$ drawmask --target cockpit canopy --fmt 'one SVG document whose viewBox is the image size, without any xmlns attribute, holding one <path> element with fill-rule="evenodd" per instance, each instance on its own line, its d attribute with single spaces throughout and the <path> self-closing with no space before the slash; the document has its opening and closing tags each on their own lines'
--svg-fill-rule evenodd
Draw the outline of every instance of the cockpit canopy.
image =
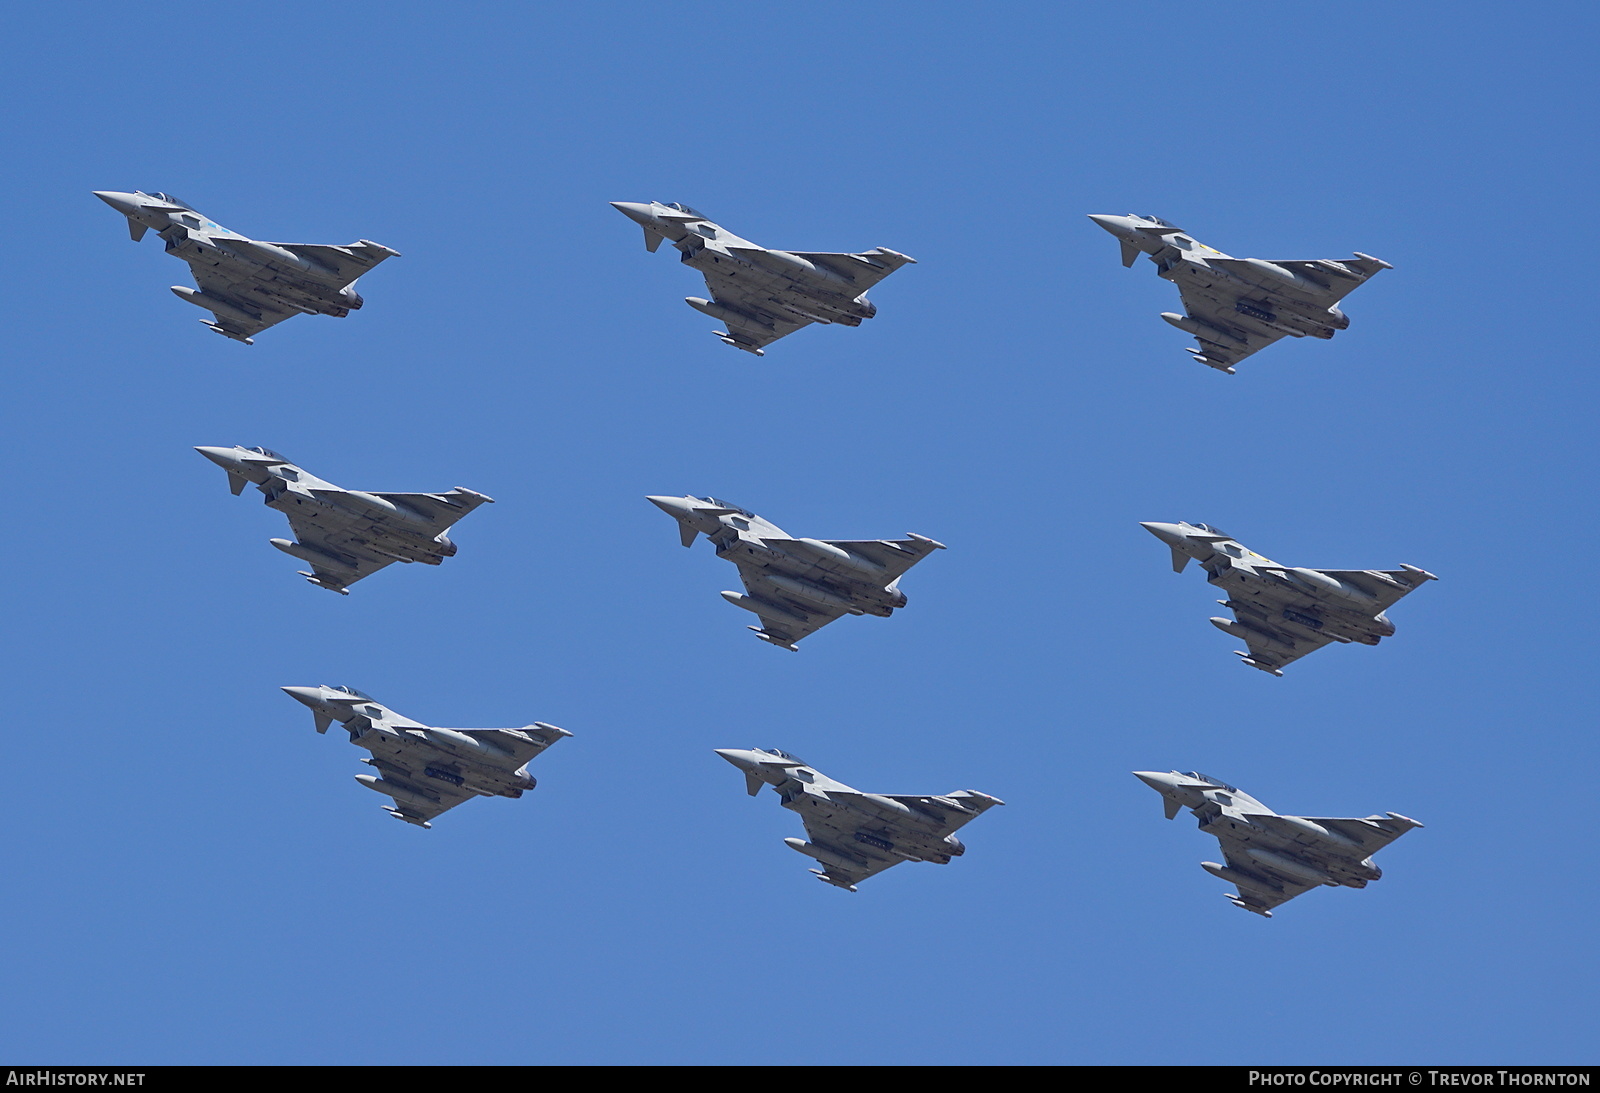
<svg viewBox="0 0 1600 1093">
<path fill-rule="evenodd" d="M 338 686 L 330 689 L 347 694 L 355 698 L 367 701 L 377 701 L 369 695 L 357 689 L 347 686 Z"/>
<path fill-rule="evenodd" d="M 1232 536 L 1218 528 L 1202 523 L 1192 523 L 1190 526 L 1207 533 L 1232 538 Z"/>
<path fill-rule="evenodd" d="M 182 206 L 189 209 L 194 208 L 189 203 L 173 195 L 160 192 L 153 192 L 146 195 L 157 200 L 171 204 Z"/>
<path fill-rule="evenodd" d="M 674 202 L 672 203 L 663 203 L 664 207 L 672 209 L 685 214 L 697 217 L 701 219 L 708 219 L 704 214 L 693 208 L 684 204 Z"/>
<path fill-rule="evenodd" d="M 742 515 L 748 518 L 754 518 L 755 514 L 738 506 L 724 500 L 711 497 L 702 497 L 697 499 L 711 504 L 719 508 L 729 509 Z"/>
<path fill-rule="evenodd" d="M 804 761 L 793 755 L 779 749 L 771 748 L 773 749 L 765 749 L 768 753 L 784 759 L 799 763 L 804 763 Z"/>
<path fill-rule="evenodd" d="M 1237 788 L 1219 780 L 1197 772 L 1186 772 L 1185 776 L 1189 777 L 1227 791 L 1232 793 L 1236 793 L 1240 792 Z"/>
<path fill-rule="evenodd" d="M 268 448 L 258 446 L 246 449 L 247 451 L 258 454 L 287 463 L 292 462 L 280 453 Z"/>
</svg>

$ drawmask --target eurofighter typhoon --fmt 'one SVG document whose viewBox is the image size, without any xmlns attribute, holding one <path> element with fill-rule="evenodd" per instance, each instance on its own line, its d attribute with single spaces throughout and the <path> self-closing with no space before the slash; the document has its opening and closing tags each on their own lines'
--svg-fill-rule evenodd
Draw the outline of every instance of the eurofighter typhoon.
<svg viewBox="0 0 1600 1093">
<path fill-rule="evenodd" d="M 373 757 L 362 759 L 380 773 L 355 776 L 357 782 L 394 800 L 385 810 L 396 818 L 426 829 L 437 815 L 477 796 L 518 798 L 537 784 L 525 765 L 559 739 L 573 735 L 567 730 L 540 722 L 518 729 L 454 729 L 429 727 L 400 715 L 353 688 L 322 686 L 314 687 L 285 687 L 281 689 L 312 710 L 317 733 L 323 733 L 337 720 L 350 734 L 350 742 L 370 751 Z"/>
<path fill-rule="evenodd" d="M 1281 815 L 1235 788 L 1199 772 L 1133 772 L 1142 781 L 1163 795 L 1166 818 L 1173 819 L 1181 808 L 1189 807 L 1198 820 L 1200 830 L 1218 838 L 1225 863 L 1201 862 L 1202 869 L 1237 886 L 1237 894 L 1227 896 L 1235 906 L 1269 918 L 1274 908 L 1317 886 L 1362 888 L 1383 875 L 1370 856 L 1422 823 L 1393 812 L 1361 818 L 1314 818 Z"/>
<path fill-rule="evenodd" d="M 1174 572 L 1181 572 L 1192 558 L 1200 562 L 1209 582 L 1228 592 L 1229 599 L 1216 601 L 1234 612 L 1234 620 L 1216 617 L 1209 620 L 1216 627 L 1246 642 L 1249 652 L 1235 651 L 1244 664 L 1280 677 L 1284 666 L 1331 642 L 1375 645 L 1396 631 L 1384 610 L 1435 576 L 1410 564 L 1393 571 L 1321 570 L 1282 566 L 1252 551 L 1227 534 L 1204 524 L 1146 522 L 1141 525 L 1170 547 Z"/>
<path fill-rule="evenodd" d="M 785 807 L 800 815 L 809 840 L 785 838 L 785 845 L 818 861 L 825 868 L 811 870 L 821 881 L 854 892 L 860 882 L 903 861 L 947 864 L 966 849 L 953 832 L 989 808 L 1005 802 L 979 792 L 964 790 L 942 795 L 884 795 L 862 792 L 826 777 L 796 757 L 778 750 L 719 749 L 715 752 L 744 773 L 749 796 L 758 796 L 762 785 L 772 785 Z"/>
<path fill-rule="evenodd" d="M 646 249 L 655 253 L 663 239 L 670 239 L 680 251 L 681 261 L 702 273 L 712 298 L 686 297 L 687 305 L 728 325 L 716 334 L 724 343 L 762 357 L 766 345 L 812 323 L 855 325 L 875 316 L 877 308 L 864 297 L 867 290 L 902 266 L 916 260 L 884 247 L 858 253 L 795 252 L 768 249 L 734 235 L 686 205 L 652 203 L 612 202 L 613 206 L 643 227 Z"/>
<path fill-rule="evenodd" d="M 227 472 L 231 491 L 237 497 L 247 483 L 255 483 L 265 497 L 265 504 L 284 513 L 297 540 L 269 539 L 272 546 L 312 566 L 311 571 L 299 573 L 312 584 L 347 596 L 348 586 L 397 561 L 438 565 L 458 549 L 444 532 L 473 509 L 494 499 L 461 487 L 442 493 L 372 493 L 344 489 L 311 475 L 271 449 L 234 447 L 196 447 L 197 451 Z"/>
<path fill-rule="evenodd" d="M 897 584 L 909 568 L 944 544 L 912 533 L 906 540 L 832 541 L 792 537 L 775 525 L 749 511 L 717 498 L 651 496 L 647 499 L 679 522 L 682 545 L 691 547 L 699 533 L 711 540 L 718 557 L 734 562 L 747 592 L 722 591 L 721 596 L 732 604 L 757 614 L 763 625 L 749 627 L 762 641 L 795 652 L 799 641 L 845 614 L 887 617 L 908 600 Z"/>
<path fill-rule="evenodd" d="M 132 239 L 137 242 L 152 228 L 164 239 L 167 252 L 188 262 L 198 289 L 174 285 L 170 290 L 180 298 L 213 313 L 214 320 L 201 320 L 210 330 L 245 344 L 253 344 L 253 335 L 298 314 L 316 314 L 344 317 L 365 303 L 353 285 L 360 276 L 399 252 L 367 240 L 343 246 L 262 242 L 249 239 L 206 218 L 187 203 L 165 193 L 95 191 L 95 195 L 127 218 Z"/>
<path fill-rule="evenodd" d="M 1330 338 L 1350 325 L 1348 317 L 1334 304 L 1380 270 L 1393 268 L 1389 263 L 1358 252 L 1352 260 L 1286 260 L 1236 259 L 1190 238 L 1178 228 L 1158 218 L 1091 214 L 1090 218 L 1120 240 L 1124 267 L 1131 267 L 1141 252 L 1148 254 L 1161 276 L 1177 285 L 1186 314 L 1162 313 L 1160 318 L 1197 338 L 1200 347 L 1187 349 L 1197 362 L 1233 375 L 1235 364 L 1284 336 Z"/>
</svg>

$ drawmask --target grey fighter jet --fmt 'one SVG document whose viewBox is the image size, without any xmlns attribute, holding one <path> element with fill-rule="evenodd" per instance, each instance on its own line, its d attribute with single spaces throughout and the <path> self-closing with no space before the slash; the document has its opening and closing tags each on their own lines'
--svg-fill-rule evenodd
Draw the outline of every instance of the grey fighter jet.
<svg viewBox="0 0 1600 1093">
<path fill-rule="evenodd" d="M 275 548 L 312 565 L 312 572 L 300 571 L 311 584 L 347 595 L 349 585 L 397 561 L 436 565 L 457 553 L 457 546 L 443 533 L 474 508 L 493 499 L 460 486 L 445 493 L 372 493 L 344 489 L 307 473 L 271 449 L 234 447 L 196 447 L 197 451 L 226 471 L 232 493 L 239 496 L 247 482 L 256 484 L 265 497 L 265 503 L 287 515 L 296 542 L 276 538 L 268 540 Z"/>
<path fill-rule="evenodd" d="M 613 206 L 643 227 L 646 248 L 654 253 L 665 237 L 681 251 L 681 260 L 703 274 L 712 299 L 687 297 L 686 304 L 728 325 L 716 334 L 725 344 L 762 356 L 766 345 L 811 323 L 838 323 L 853 327 L 876 315 L 876 306 L 864 298 L 867 290 L 902 266 L 916 261 L 884 246 L 860 253 L 793 252 L 768 249 L 734 235 L 683 204 L 612 202 Z"/>
<path fill-rule="evenodd" d="M 1330 338 L 1350 324 L 1336 303 L 1380 270 L 1393 268 L 1389 263 L 1358 252 L 1352 260 L 1286 260 L 1236 259 L 1190 238 L 1178 228 L 1158 218 L 1093 214 L 1089 217 L 1121 241 L 1123 266 L 1130 267 L 1142 251 L 1156 264 L 1159 276 L 1177 285 L 1186 314 L 1161 313 L 1163 320 L 1197 338 L 1200 347 L 1188 349 L 1196 361 L 1232 375 L 1236 363 L 1284 336 Z"/>
<path fill-rule="evenodd" d="M 199 289 L 172 286 L 173 294 L 214 314 L 214 320 L 201 320 L 210 330 L 245 344 L 253 344 L 252 335 L 298 314 L 320 314 L 343 318 L 365 302 L 353 286 L 360 276 L 398 252 L 367 240 L 343 246 L 261 242 L 252 240 L 210 221 L 187 203 L 165 193 L 96 191 L 94 195 L 128 218 L 131 237 L 136 243 L 152 228 L 164 239 L 167 252 L 188 262 Z"/>
<path fill-rule="evenodd" d="M 979 792 L 964 790 L 942 795 L 884 795 L 861 792 L 825 776 L 790 754 L 776 750 L 716 749 L 717 754 L 744 772 L 748 794 L 756 797 L 763 784 L 771 785 L 786 808 L 799 813 L 810 841 L 786 837 L 785 845 L 818 861 L 825 868 L 810 870 L 824 882 L 854 892 L 861 881 L 904 861 L 928 861 L 943 865 L 966 852 L 963 843 L 952 833 L 988 808 L 1005 802 Z"/>
<path fill-rule="evenodd" d="M 1235 612 L 1232 619 L 1211 618 L 1211 626 L 1244 641 L 1250 652 L 1234 651 L 1248 666 L 1281 676 L 1283 667 L 1332 642 L 1376 645 L 1396 630 L 1383 611 L 1405 594 L 1439 578 L 1410 564 L 1394 570 L 1309 570 L 1281 565 L 1256 553 L 1228 534 L 1204 523 L 1147 523 L 1139 525 L 1173 550 L 1173 573 L 1181 573 L 1192 558 L 1199 561 L 1209 581 L 1230 596 L 1217 602 Z"/>
<path fill-rule="evenodd" d="M 1231 536 L 1205 524 L 1147 522 L 1140 524 L 1170 547 L 1174 572 L 1181 572 L 1192 558 L 1200 562 L 1209 582 L 1228 592 L 1230 599 L 1216 601 L 1234 612 L 1235 619 L 1210 618 L 1212 625 L 1246 642 L 1249 652 L 1235 651 L 1244 664 L 1280 677 L 1284 666 L 1331 642 L 1375 645 L 1396 631 L 1384 610 L 1428 580 L 1438 579 L 1431 573 L 1407 564 L 1394 571 L 1320 570 L 1282 566 L 1246 548 Z"/>
<path fill-rule="evenodd" d="M 537 785 L 525 764 L 571 732 L 539 721 L 519 729 L 457 729 L 429 727 L 396 713 L 362 692 L 351 688 L 322 685 L 315 687 L 289 686 L 281 689 L 312 710 L 317 733 L 325 733 L 332 722 L 339 721 L 350 734 L 351 743 L 371 751 L 372 757 L 361 760 L 377 769 L 378 773 L 355 776 L 360 785 L 391 797 L 395 804 L 384 807 L 393 817 L 426 829 L 434 817 L 476 796 L 517 798 Z"/>
<path fill-rule="evenodd" d="M 1275 907 L 1319 885 L 1362 888 L 1383 875 L 1370 856 L 1421 823 L 1393 812 L 1361 818 L 1314 818 L 1281 815 L 1235 788 L 1199 772 L 1133 772 L 1138 778 L 1163 795 L 1166 818 L 1171 819 L 1185 806 L 1198 818 L 1200 830 L 1218 838 L 1226 864 L 1202 862 L 1204 870 L 1237 886 L 1237 894 L 1227 896 L 1235 906 L 1269 918 Z"/>
<path fill-rule="evenodd" d="M 763 626 L 750 628 L 762 641 L 794 652 L 800 640 L 845 614 L 888 617 L 908 600 L 898 587 L 899 579 L 910 567 L 944 544 L 912 533 L 906 540 L 830 541 L 792 537 L 770 522 L 742 508 L 715 498 L 651 496 L 647 499 L 679 522 L 682 545 L 691 547 L 698 533 L 707 535 L 719 556 L 736 564 L 747 593 L 721 592 L 728 602 L 758 615 Z"/>
</svg>

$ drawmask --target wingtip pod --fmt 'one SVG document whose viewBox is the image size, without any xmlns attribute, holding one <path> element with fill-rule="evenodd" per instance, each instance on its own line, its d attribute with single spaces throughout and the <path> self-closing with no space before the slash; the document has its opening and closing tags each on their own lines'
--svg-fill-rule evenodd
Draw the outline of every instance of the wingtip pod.
<svg viewBox="0 0 1600 1093">
<path fill-rule="evenodd" d="M 1273 916 L 1271 911 L 1252 906 L 1236 896 L 1228 893 L 1227 897 L 1234 906 L 1251 912 L 1269 919 Z"/>
<path fill-rule="evenodd" d="M 749 352 L 758 357 L 764 357 L 764 349 L 742 344 L 725 331 L 713 331 L 712 333 L 726 345 Z"/>
<path fill-rule="evenodd" d="M 1386 812 L 1386 816 L 1397 823 L 1404 824 L 1411 828 L 1423 828 L 1425 825 L 1411 818 L 1395 812 Z"/>
<path fill-rule="evenodd" d="M 1353 252 L 1354 256 L 1359 259 L 1373 263 L 1381 269 L 1393 269 L 1392 264 L 1361 252 Z"/>
<path fill-rule="evenodd" d="M 761 628 L 751 626 L 746 628 L 755 633 L 757 637 L 767 643 L 792 652 L 798 652 L 797 645 L 786 643 L 780 639 L 768 634 Z"/>
<path fill-rule="evenodd" d="M 394 818 L 425 829 L 431 829 L 431 822 L 415 819 L 407 816 L 399 810 L 385 805 L 384 810 Z"/>
<path fill-rule="evenodd" d="M 1241 662 L 1245 665 L 1265 672 L 1279 678 L 1283 676 L 1283 671 L 1252 658 L 1250 654 L 1244 651 L 1234 650 L 1234 654 L 1242 658 Z"/>
<path fill-rule="evenodd" d="M 884 246 L 874 247 L 871 251 L 863 252 L 865 256 L 876 256 L 891 259 L 900 264 L 918 264 L 917 260 L 905 254 Z"/>
<path fill-rule="evenodd" d="M 381 256 L 378 260 L 401 256 L 400 252 L 381 244 L 365 239 L 358 240 L 358 245 L 372 250 L 379 253 Z"/>
<path fill-rule="evenodd" d="M 852 884 L 842 884 L 828 876 L 824 871 L 815 869 L 808 870 L 813 874 L 821 881 L 853 893 L 857 892 L 858 888 Z"/>
<path fill-rule="evenodd" d="M 533 729 L 537 729 L 545 732 L 557 734 L 558 738 L 570 737 L 574 735 L 571 731 L 565 729 L 548 723 L 540 722 L 535 722 L 526 728 Z"/>
<path fill-rule="evenodd" d="M 349 592 L 347 588 L 328 583 L 314 573 L 309 573 L 305 571 L 297 571 L 298 575 L 304 576 L 307 582 L 348 597 Z"/>
<path fill-rule="evenodd" d="M 1236 370 L 1232 366 L 1209 358 L 1197 348 L 1189 347 L 1185 350 L 1191 354 L 1193 361 L 1230 375 L 1236 374 Z"/>
<path fill-rule="evenodd" d="M 946 544 L 916 533 L 908 533 L 908 538 L 914 541 L 929 545 L 933 549 L 947 549 Z"/>
<path fill-rule="evenodd" d="M 212 331 L 230 339 L 248 345 L 254 345 L 253 338 L 243 336 L 230 332 L 217 323 L 201 319 L 202 324 Z"/>
<path fill-rule="evenodd" d="M 1439 580 L 1438 577 L 1430 572 L 1408 564 L 1402 563 L 1401 569 L 1419 580 Z"/>
</svg>

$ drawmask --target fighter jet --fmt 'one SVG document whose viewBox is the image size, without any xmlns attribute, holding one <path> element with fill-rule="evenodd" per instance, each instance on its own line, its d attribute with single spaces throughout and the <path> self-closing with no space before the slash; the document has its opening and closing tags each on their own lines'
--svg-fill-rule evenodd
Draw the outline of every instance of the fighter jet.
<svg viewBox="0 0 1600 1093">
<path fill-rule="evenodd" d="M 1163 795 L 1166 818 L 1171 819 L 1185 806 L 1197 817 L 1200 829 L 1218 838 L 1226 865 L 1202 861 L 1204 870 L 1237 886 L 1238 894 L 1227 896 L 1235 906 L 1269 918 L 1275 907 L 1319 885 L 1362 888 L 1383 875 L 1370 856 L 1421 823 L 1393 812 L 1361 818 L 1314 818 L 1282 816 L 1236 788 L 1199 772 L 1135 772 L 1135 776 Z"/>
<path fill-rule="evenodd" d="M 399 252 L 367 240 L 344 246 L 257 242 L 212 222 L 183 201 L 164 193 L 96 191 L 95 195 L 127 218 L 131 236 L 136 243 L 152 228 L 164 239 L 167 252 L 188 262 L 199 289 L 173 285 L 171 291 L 181 299 L 214 313 L 214 320 L 201 320 L 210 330 L 245 344 L 253 344 L 252 335 L 298 314 L 320 314 L 343 318 L 365 303 L 354 286 L 358 277 Z"/>
<path fill-rule="evenodd" d="M 734 235 L 684 204 L 613 202 L 613 206 L 643 227 L 646 249 L 655 253 L 664 237 L 680 250 L 682 262 L 702 272 L 712 298 L 686 297 L 687 305 L 728 325 L 716 334 L 724 343 L 762 357 L 766 345 L 811 323 L 838 323 L 853 327 L 876 314 L 876 306 L 864 298 L 867 290 L 902 266 L 916 260 L 882 246 L 862 253 L 793 252 L 768 249 Z"/>
<path fill-rule="evenodd" d="M 1186 314 L 1162 313 L 1160 318 L 1197 338 L 1200 347 L 1187 349 L 1198 362 L 1232 375 L 1238 362 L 1284 336 L 1330 338 L 1350 325 L 1348 317 L 1334 304 L 1380 270 L 1393 268 L 1388 262 L 1357 252 L 1353 260 L 1287 260 L 1236 259 L 1190 238 L 1178 228 L 1158 218 L 1091 214 L 1090 218 L 1121 241 L 1123 266 L 1131 267 L 1142 251 L 1156 264 L 1159 276 L 1177 285 Z"/>
<path fill-rule="evenodd" d="M 1230 599 L 1216 601 L 1234 612 L 1234 620 L 1214 617 L 1208 620 L 1220 630 L 1246 641 L 1249 652 L 1235 651 L 1244 664 L 1280 677 L 1284 666 L 1331 642 L 1375 645 L 1396 631 L 1384 610 L 1436 575 L 1408 564 L 1395 571 L 1320 570 L 1282 566 L 1246 548 L 1228 534 L 1204 524 L 1146 522 L 1141 525 L 1171 547 L 1173 571 L 1181 573 L 1192 557 L 1206 570 L 1208 581 L 1229 593 Z"/>
<path fill-rule="evenodd" d="M 339 721 L 350 734 L 350 742 L 373 753 L 361 761 L 377 768 L 378 775 L 357 775 L 356 782 L 392 798 L 395 804 L 384 809 L 396 818 L 426 829 L 434 817 L 476 796 L 517 798 L 537 785 L 525 764 L 571 732 L 539 721 L 519 729 L 457 729 L 429 727 L 396 713 L 357 689 L 324 685 L 315 687 L 287 686 L 281 689 L 312 710 L 317 733 L 325 733 L 332 722 Z"/>
<path fill-rule="evenodd" d="M 747 593 L 721 592 L 728 602 L 758 615 L 763 625 L 749 627 L 762 641 L 795 652 L 798 641 L 842 616 L 871 614 L 887 618 L 908 599 L 898 588 L 899 578 L 913 565 L 944 544 L 913 533 L 906 540 L 830 541 L 792 537 L 775 525 L 745 509 L 716 498 L 649 496 L 648 500 L 679 521 L 681 542 L 689 548 L 701 533 L 713 543 L 717 556 L 735 563 Z"/>
<path fill-rule="evenodd" d="M 239 496 L 247 482 L 255 483 L 265 497 L 265 504 L 286 514 L 297 541 L 269 539 L 272 546 L 313 566 L 311 572 L 300 571 L 311 584 L 348 596 L 348 586 L 396 561 L 436 565 L 457 553 L 457 547 L 443 532 L 476 507 L 493 499 L 460 486 L 445 493 L 371 493 L 344 489 L 309 474 L 272 449 L 233 447 L 196 447 L 198 452 L 227 471 L 231 492 Z"/>
<path fill-rule="evenodd" d="M 862 792 L 826 777 L 796 757 L 779 750 L 716 749 L 717 754 L 744 772 L 748 794 L 756 797 L 763 784 L 771 785 L 785 807 L 799 814 L 810 841 L 786 837 L 785 845 L 818 861 L 825 868 L 811 870 L 820 880 L 855 893 L 860 882 L 903 861 L 929 861 L 943 865 L 966 852 L 963 843 L 952 833 L 988 808 L 1005 803 L 982 793 L 964 790 L 942 795 L 882 795 Z"/>
</svg>

